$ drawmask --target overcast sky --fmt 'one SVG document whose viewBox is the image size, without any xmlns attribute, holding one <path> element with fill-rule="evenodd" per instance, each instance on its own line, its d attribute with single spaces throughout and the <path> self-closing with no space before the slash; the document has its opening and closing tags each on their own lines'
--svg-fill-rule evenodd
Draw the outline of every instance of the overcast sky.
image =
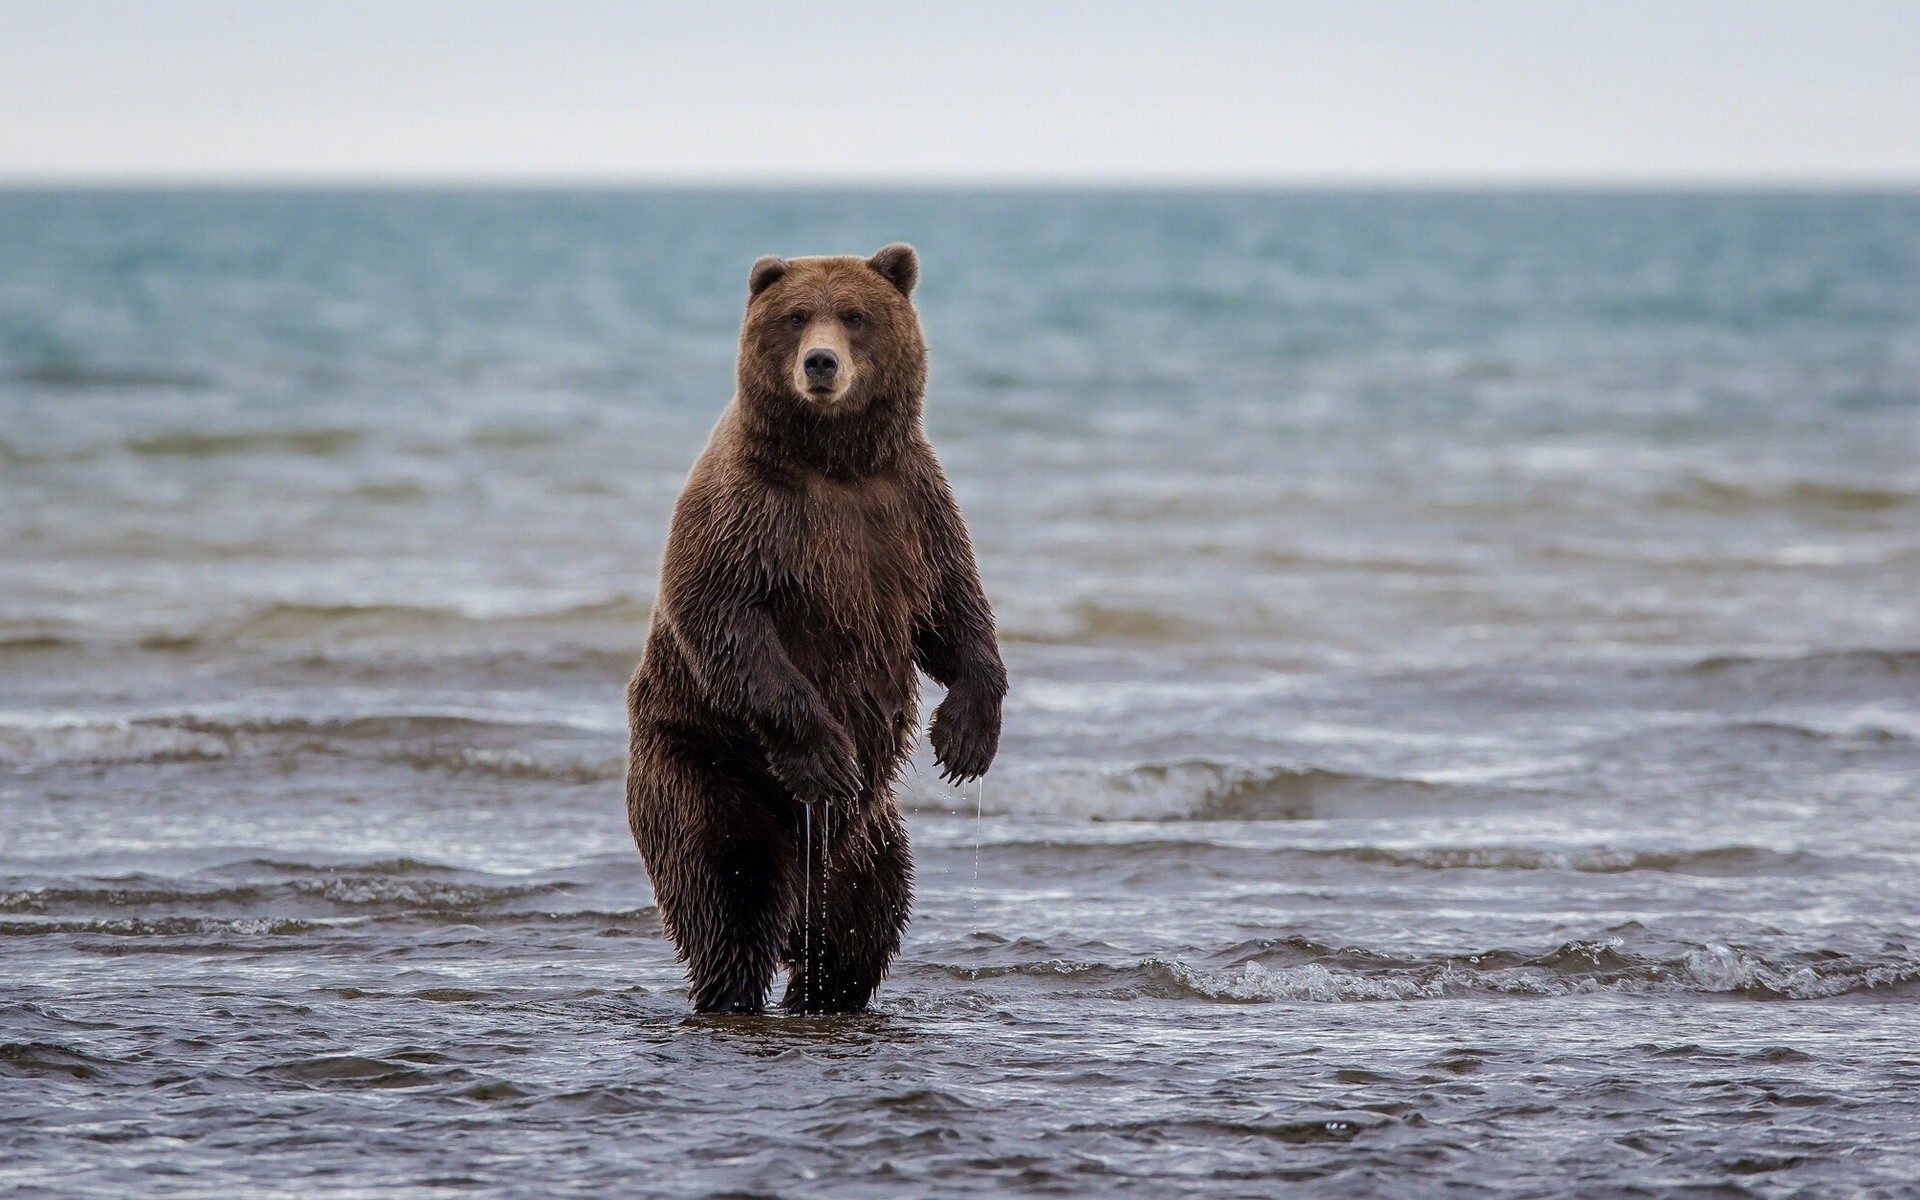
<svg viewBox="0 0 1920 1200">
<path fill-rule="evenodd" d="M 536 0 L 0 0 L 0 178 L 18 180 L 205 181 L 1441 183 L 1920 183 L 1920 0 L 1241 0 L 798 3 L 715 0 L 697 4 Z"/>
</svg>

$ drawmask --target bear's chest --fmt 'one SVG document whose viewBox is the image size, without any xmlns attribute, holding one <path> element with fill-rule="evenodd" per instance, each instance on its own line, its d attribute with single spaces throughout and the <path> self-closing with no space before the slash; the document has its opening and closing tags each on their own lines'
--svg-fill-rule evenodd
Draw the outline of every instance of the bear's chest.
<svg viewBox="0 0 1920 1200">
<path fill-rule="evenodd" d="M 889 480 L 866 479 L 849 483 L 816 477 L 799 492 L 790 566 L 795 604 L 809 622 L 859 638 L 892 641 L 909 635 L 914 618 L 928 608 L 932 582 L 921 530 L 902 488 Z"/>
</svg>

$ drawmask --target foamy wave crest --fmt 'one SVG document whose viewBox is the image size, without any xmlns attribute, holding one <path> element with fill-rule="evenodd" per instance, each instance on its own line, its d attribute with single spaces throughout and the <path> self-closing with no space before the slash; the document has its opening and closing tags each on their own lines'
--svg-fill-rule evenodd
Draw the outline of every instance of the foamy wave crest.
<svg viewBox="0 0 1920 1200">
<path fill-rule="evenodd" d="M 1640 850 L 1602 846 L 1575 848 L 1545 848 L 1498 846 L 1443 847 L 1410 849 L 1358 846 L 1326 849 L 1300 849 L 1292 852 L 1313 857 L 1336 858 L 1361 864 L 1425 870 L 1567 871 L 1600 874 L 1617 874 L 1645 871 L 1698 875 L 1778 874 L 1814 869 L 1825 864 L 1817 855 L 1788 853 L 1747 846 L 1714 847 L 1697 850 Z"/>
<path fill-rule="evenodd" d="M 594 753 L 565 747 L 583 741 L 578 730 L 535 723 L 524 724 L 457 715 L 396 713 L 334 718 L 270 718 L 227 720 L 191 716 L 95 720 L 75 719 L 36 725 L 0 726 L 0 767 L 25 770 L 88 764 L 106 765 L 246 758 L 346 757 L 461 775 L 585 784 L 616 780 L 624 776 L 624 758 L 613 745 Z"/>
<path fill-rule="evenodd" d="M 581 756 L 549 757 L 518 750 L 500 750 L 455 747 L 451 748 L 430 748 L 404 756 L 404 761 L 423 769 L 507 779 L 520 779 L 585 784 L 622 780 L 625 776 L 626 760 L 621 755 L 595 758 Z"/>
<path fill-rule="evenodd" d="M 1454 846 L 1274 844 L 1275 838 L 1259 838 L 1257 847 L 1241 844 L 1241 831 L 1226 831 L 1223 838 L 1167 823 L 1164 835 L 1084 840 L 1051 836 L 994 839 L 993 856 L 1011 868 L 1042 874 L 1063 869 L 1088 876 L 1110 872 L 1126 876 L 1169 860 L 1186 862 L 1204 858 L 1210 871 L 1221 874 L 1243 870 L 1266 876 L 1322 871 L 1330 864 L 1356 866 L 1383 873 L 1438 872 L 1565 872 L 1602 875 L 1653 873 L 1701 877 L 1747 878 L 1839 873 L 1859 869 L 1865 860 L 1794 850 L 1738 845 L 1685 848 L 1640 848 L 1606 845 L 1535 846 L 1498 844 Z M 971 844 L 971 831 L 957 831 L 962 844 Z"/>
<path fill-rule="evenodd" d="M 184 938 L 218 936 L 245 938 L 296 936 L 342 923 L 294 918 L 121 917 L 117 918 L 82 920 L 60 919 L 0 920 L 0 937 L 71 935 L 75 934 L 134 938 Z"/>
<path fill-rule="evenodd" d="M 295 899 L 320 901 L 344 911 L 367 909 L 438 909 L 468 911 L 572 888 L 571 882 L 507 882 L 479 873 L 405 859 L 342 865 L 314 865 L 256 860 L 226 865 L 209 874 L 182 877 L 136 876 L 86 880 L 0 890 L 0 913 L 63 915 L 117 914 L 140 909 L 222 908 L 255 909 Z"/>
<path fill-rule="evenodd" d="M 514 594 L 444 603 L 378 602 L 328 603 L 276 602 L 240 609 L 216 618 L 148 624 L 114 618 L 88 623 L 42 620 L 0 621 L 0 656 L 132 652 L 205 656 L 240 653 L 252 658 L 265 654 L 304 665 L 336 664 L 362 670 L 384 666 L 415 671 L 420 663 L 471 660 L 479 667 L 488 659 L 512 669 L 589 664 L 618 677 L 632 670 L 653 605 L 646 596 L 620 593 L 580 598 Z M 155 536 L 141 540 L 142 553 L 199 557 L 225 552 L 193 538 L 163 546 Z"/>
<path fill-rule="evenodd" d="M 1620 938 L 1570 943 L 1545 954 L 1527 955 L 1509 951 L 1431 957 L 1384 954 L 1358 948 L 1336 949 L 1291 939 L 1275 943 L 1273 950 L 1219 968 L 1175 958 L 1149 958 L 1125 964 L 1052 958 L 1000 966 L 939 968 L 945 973 L 979 983 L 1009 983 L 1108 999 L 1135 998 L 1229 1003 L 1409 1001 L 1475 997 L 1555 997 L 1590 994 L 1651 995 L 1726 995 L 1758 1000 L 1810 1000 L 1904 988 L 1920 982 L 1920 958 L 1867 960 L 1841 955 L 1808 963 L 1782 964 L 1718 942 L 1697 946 L 1671 957 L 1641 955 L 1625 948 Z"/>
<path fill-rule="evenodd" d="M 611 909 L 594 906 L 583 882 L 564 878 L 515 878 L 406 859 L 338 864 L 312 864 L 258 860 L 237 862 L 182 876 L 139 875 L 73 879 L 0 878 L 0 936 L 90 934 L 121 937 L 276 936 L 375 923 L 421 923 L 446 926 L 571 923 L 632 933 L 650 933 L 657 917 L 651 907 Z"/>
<path fill-rule="evenodd" d="M 1247 963 L 1238 971 L 1208 972 L 1174 961 L 1159 968 L 1179 991 L 1204 1000 L 1251 1003 L 1293 1000 L 1326 1003 L 1431 999 L 1446 996 L 1445 980 L 1435 978 L 1371 976 L 1310 963 L 1291 967 L 1271 968 L 1259 963 Z"/>
<path fill-rule="evenodd" d="M 1685 979 L 1699 991 L 1797 999 L 1817 999 L 1907 985 L 1920 980 L 1920 963 L 1904 961 L 1862 965 L 1782 966 L 1722 944 L 1713 944 L 1688 952 L 1682 963 Z"/>
<path fill-rule="evenodd" d="M 228 740 L 209 733 L 148 722 L 121 720 L 87 720 L 74 718 L 36 725 L 0 725 L 0 767 L 27 769 L 74 763 L 127 763 L 218 759 L 231 756 L 234 748 Z"/>
<path fill-rule="evenodd" d="M 1031 769 L 994 777 L 959 794 L 926 785 L 926 775 L 902 796 L 905 806 L 920 811 L 949 811 L 973 807 L 973 789 L 978 786 L 981 811 L 998 814 L 1039 814 L 1097 820 L 1296 820 L 1422 809 L 1439 804 L 1491 799 L 1504 794 L 1496 789 L 1464 784 L 1329 770 L 1310 766 L 1282 766 L 1188 760 L 1111 770 L 1073 767 Z"/>
</svg>

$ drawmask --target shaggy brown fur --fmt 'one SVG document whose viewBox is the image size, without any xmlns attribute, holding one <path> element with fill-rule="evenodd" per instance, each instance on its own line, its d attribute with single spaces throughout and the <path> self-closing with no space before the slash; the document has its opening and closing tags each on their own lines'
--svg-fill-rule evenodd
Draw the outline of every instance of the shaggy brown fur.
<svg viewBox="0 0 1920 1200">
<path fill-rule="evenodd" d="M 919 274 L 914 250 L 895 244 L 869 258 L 760 259 L 752 266 L 733 403 L 723 413 L 676 506 L 646 651 L 628 689 L 631 728 L 628 815 L 668 930 L 686 964 L 696 1011 L 758 1011 L 779 961 L 789 970 L 782 1006 L 796 1013 L 862 1010 L 898 948 L 911 903 L 911 853 L 890 789 L 917 725 L 917 667 L 949 690 L 931 722 L 930 739 L 945 775 L 955 781 L 984 775 L 996 752 L 1006 679 L 966 529 L 920 422 L 927 352 L 910 295 Z"/>
</svg>

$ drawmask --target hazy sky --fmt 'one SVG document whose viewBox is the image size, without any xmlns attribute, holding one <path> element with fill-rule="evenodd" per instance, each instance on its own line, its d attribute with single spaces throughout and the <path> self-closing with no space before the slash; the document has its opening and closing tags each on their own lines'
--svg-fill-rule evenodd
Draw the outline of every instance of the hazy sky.
<svg viewBox="0 0 1920 1200">
<path fill-rule="evenodd" d="M 1920 0 L 1357 0 L 859 3 L 619 3 L 585 0 L 0 0 L 0 177 L 16 180 L 239 180 L 1331 182 L 1920 182 Z"/>
</svg>

